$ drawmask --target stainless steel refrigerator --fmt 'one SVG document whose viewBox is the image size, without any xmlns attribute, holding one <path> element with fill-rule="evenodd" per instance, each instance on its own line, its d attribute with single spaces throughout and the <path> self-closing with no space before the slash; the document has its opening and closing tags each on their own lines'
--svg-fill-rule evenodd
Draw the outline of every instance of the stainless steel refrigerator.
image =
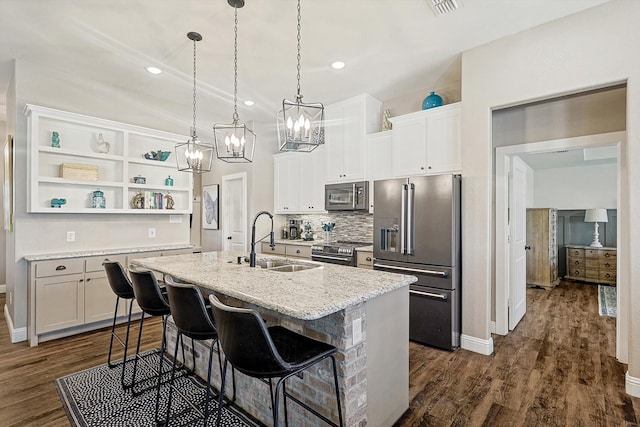
<svg viewBox="0 0 640 427">
<path fill-rule="evenodd" d="M 440 175 L 376 181 L 374 185 L 374 269 L 413 275 L 419 280 L 410 286 L 410 340 L 441 348 L 452 350 L 459 347 L 461 322 L 461 230 L 460 221 L 461 175 Z"/>
</svg>

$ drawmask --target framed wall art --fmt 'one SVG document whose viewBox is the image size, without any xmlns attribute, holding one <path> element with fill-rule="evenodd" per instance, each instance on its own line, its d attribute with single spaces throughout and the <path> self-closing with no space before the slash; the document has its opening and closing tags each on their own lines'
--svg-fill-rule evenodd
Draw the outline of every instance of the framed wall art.
<svg viewBox="0 0 640 427">
<path fill-rule="evenodd" d="M 203 186 L 202 203 L 202 228 L 204 229 L 219 230 L 219 185 L 214 184 Z"/>
<path fill-rule="evenodd" d="M 13 216 L 14 212 L 13 201 L 13 168 L 14 164 L 13 153 L 13 136 L 8 134 L 5 142 L 3 151 L 4 157 L 4 171 L 3 194 L 4 229 L 10 232 L 13 232 Z"/>
</svg>

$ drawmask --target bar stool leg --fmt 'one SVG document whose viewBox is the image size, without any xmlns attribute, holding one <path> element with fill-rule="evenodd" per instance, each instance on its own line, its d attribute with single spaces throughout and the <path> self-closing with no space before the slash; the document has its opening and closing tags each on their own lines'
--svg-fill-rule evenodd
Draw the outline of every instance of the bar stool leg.
<svg viewBox="0 0 640 427">
<path fill-rule="evenodd" d="M 145 315 L 144 311 L 140 319 L 138 337 L 137 341 L 136 350 L 134 358 L 134 365 L 131 384 L 125 386 L 125 388 L 130 388 L 134 389 L 137 370 L 139 350 L 140 350 L 140 345 Z"/>
<path fill-rule="evenodd" d="M 118 296 L 117 295 L 114 312 L 113 321 L 111 332 L 111 336 L 108 357 L 108 361 L 107 363 L 109 368 L 113 368 L 118 365 L 112 363 L 111 360 L 113 344 L 115 332 L 117 314 L 120 297 Z"/>
<path fill-rule="evenodd" d="M 216 422 L 216 426 L 219 427 L 221 422 L 223 405 L 224 393 L 225 389 L 226 377 L 226 373 L 228 362 L 226 358 L 225 358 L 223 366 L 221 373 L 221 385 L 219 394 L 218 399 L 218 412 Z"/>
<path fill-rule="evenodd" d="M 339 426 L 342 427 L 343 423 L 341 407 L 339 391 L 338 379 L 336 363 L 336 362 L 334 355 L 330 356 L 332 363 L 333 370 L 334 376 L 334 382 L 336 394 L 337 405 L 339 420 Z"/>
<path fill-rule="evenodd" d="M 169 422 L 171 405 L 173 388 L 174 384 L 176 365 L 178 350 L 180 343 L 183 339 L 182 334 L 178 332 L 176 340 L 176 346 L 174 352 L 174 357 L 172 365 L 172 370 L 171 377 L 169 385 L 169 393 L 167 407 L 167 412 L 165 422 L 168 426 Z"/>
</svg>

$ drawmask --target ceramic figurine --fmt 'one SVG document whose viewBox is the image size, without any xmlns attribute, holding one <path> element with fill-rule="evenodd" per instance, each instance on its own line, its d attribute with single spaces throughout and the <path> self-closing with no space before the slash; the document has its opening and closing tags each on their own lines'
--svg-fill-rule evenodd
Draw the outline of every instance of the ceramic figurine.
<svg viewBox="0 0 640 427">
<path fill-rule="evenodd" d="M 109 153 L 110 149 L 110 143 L 105 141 L 102 134 L 100 133 L 97 138 L 98 142 L 98 151 L 105 154 Z"/>
<path fill-rule="evenodd" d="M 171 195 L 170 194 L 166 194 L 164 197 L 166 200 L 166 205 L 165 209 L 174 209 L 174 201 Z"/>
<path fill-rule="evenodd" d="M 173 177 L 172 179 L 170 175 L 165 179 L 165 185 L 168 186 L 173 186 L 173 181 L 174 183 Z"/>
<path fill-rule="evenodd" d="M 59 133 L 55 131 L 53 131 L 52 134 L 52 139 L 51 146 L 53 147 L 60 148 L 60 144 Z"/>
<path fill-rule="evenodd" d="M 51 207 L 56 208 L 61 208 L 62 205 L 66 204 L 66 199 L 62 198 L 54 198 L 52 199 L 51 200 Z"/>
<path fill-rule="evenodd" d="M 385 131 L 392 130 L 392 124 L 390 120 L 391 116 L 390 110 L 389 109 L 385 109 L 383 113 L 382 131 Z"/>
</svg>

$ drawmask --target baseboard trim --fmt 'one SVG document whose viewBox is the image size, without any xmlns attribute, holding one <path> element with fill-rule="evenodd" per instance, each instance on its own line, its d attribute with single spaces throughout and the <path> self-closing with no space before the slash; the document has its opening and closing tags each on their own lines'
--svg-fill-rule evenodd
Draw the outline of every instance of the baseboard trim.
<svg viewBox="0 0 640 427">
<path fill-rule="evenodd" d="M 4 315 L 7 325 L 12 343 L 22 342 L 27 340 L 27 327 L 19 328 L 14 328 L 12 319 L 8 310 L 8 307 L 5 303 L 4 310 Z"/>
<path fill-rule="evenodd" d="M 466 335 L 462 333 L 461 338 L 461 348 L 478 353 L 485 355 L 491 355 L 493 352 L 493 342 L 492 338 L 485 340 L 479 338 Z"/>
<path fill-rule="evenodd" d="M 628 372 L 625 373 L 625 379 L 626 393 L 632 396 L 636 397 L 640 397 L 640 378 L 630 376 Z"/>
</svg>

